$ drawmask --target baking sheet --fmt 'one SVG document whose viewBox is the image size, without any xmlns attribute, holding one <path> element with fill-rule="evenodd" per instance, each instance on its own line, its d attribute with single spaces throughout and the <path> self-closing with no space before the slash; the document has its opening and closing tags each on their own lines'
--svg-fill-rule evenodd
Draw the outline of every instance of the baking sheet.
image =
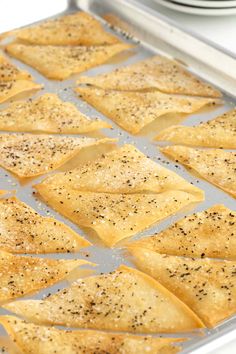
<svg viewBox="0 0 236 354">
<path fill-rule="evenodd" d="M 236 201 L 231 197 L 219 189 L 204 181 L 196 178 L 185 170 L 182 166 L 175 163 L 163 156 L 159 151 L 156 144 L 152 140 L 153 135 L 141 136 L 133 136 L 122 130 L 114 123 L 87 104 L 78 98 L 73 89 L 76 85 L 76 79 L 78 75 L 71 79 L 60 82 L 49 80 L 44 77 L 35 70 L 15 59 L 10 59 L 21 68 L 30 72 L 34 78 L 36 82 L 45 84 L 43 90 L 32 97 L 37 97 L 44 93 L 50 92 L 58 94 L 61 99 L 71 102 L 77 106 L 79 110 L 91 117 L 98 117 L 107 121 L 114 126 L 112 130 L 107 129 L 102 131 L 105 135 L 113 138 L 118 137 L 120 146 L 126 143 L 133 144 L 144 153 L 149 156 L 155 161 L 172 170 L 205 191 L 206 197 L 205 202 L 200 203 L 193 209 L 184 212 L 180 212 L 158 224 L 133 237 L 133 239 L 137 239 L 143 236 L 159 232 L 184 216 L 194 212 L 201 211 L 215 204 L 220 203 L 232 209 L 236 210 Z M 122 263 L 129 265 L 133 265 L 125 255 L 123 249 L 118 247 L 111 249 L 104 247 L 99 241 L 85 235 L 80 228 L 57 213 L 43 203 L 33 194 L 33 185 L 45 178 L 45 175 L 36 178 L 27 182 L 22 183 L 10 173 L 0 167 L 0 183 L 1 189 L 5 189 L 17 194 L 18 198 L 32 207 L 42 215 L 50 215 L 62 221 L 90 241 L 96 245 L 82 250 L 78 253 L 42 255 L 36 255 L 42 257 L 65 258 L 83 258 L 99 264 L 95 272 L 109 272 L 113 270 Z M 220 344 L 216 341 L 228 340 L 236 331 L 236 315 L 213 330 L 205 330 L 206 336 L 204 337 L 194 334 L 192 340 L 183 344 L 184 349 L 182 353 L 199 353 L 203 354 L 213 349 L 213 339 L 216 347 Z M 158 45 L 154 47 L 144 41 L 134 50 L 132 55 L 119 55 L 118 59 L 111 61 L 107 64 L 91 70 L 85 73 L 91 75 L 110 71 L 118 67 L 130 64 L 151 56 L 155 53 L 160 53 L 176 57 L 173 47 L 169 52 L 161 47 L 158 51 Z M 228 110 L 234 106 L 234 99 L 224 94 L 224 104 L 216 109 L 207 111 L 189 116 L 180 124 L 187 125 L 193 125 L 203 121 L 207 121 Z M 107 11 L 106 7 L 99 6 L 99 12 L 95 11 L 99 2 L 95 0 L 83 0 L 77 2 L 86 10 L 90 10 L 97 15 Z M 29 296 L 24 298 L 34 298 L 39 299 L 44 296 L 68 285 L 65 281 L 57 284 L 38 293 L 34 296 Z M 65 13 L 76 11 L 76 7 L 74 2 L 74 6 L 70 7 Z M 4 314 L 9 313 L 5 310 L 0 309 L 0 314 Z M 5 333 L 3 329 L 0 329 L 0 336 Z M 127 41 L 134 42 L 130 39 L 122 38 Z M 100 0 L 100 5 L 106 2 Z M 196 66 L 192 70 L 196 72 Z"/>
</svg>

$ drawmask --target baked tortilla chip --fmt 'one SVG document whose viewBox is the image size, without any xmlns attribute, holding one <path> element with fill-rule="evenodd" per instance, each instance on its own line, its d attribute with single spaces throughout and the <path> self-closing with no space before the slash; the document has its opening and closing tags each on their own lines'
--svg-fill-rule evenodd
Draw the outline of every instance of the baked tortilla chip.
<svg viewBox="0 0 236 354">
<path fill-rule="evenodd" d="M 166 169 L 148 158 L 132 145 L 125 145 L 120 148 L 103 155 L 96 160 L 90 161 L 71 171 L 55 174 L 47 178 L 35 187 L 41 196 L 48 204 L 74 222 L 82 227 L 92 229 L 102 240 L 108 246 L 114 246 L 117 242 L 138 232 L 174 213 L 190 204 L 204 200 L 204 193 L 173 172 Z"/>
<path fill-rule="evenodd" d="M 154 121 L 159 117 L 169 113 L 179 113 L 190 114 L 209 104 L 213 104 L 217 102 L 213 99 L 194 97 L 185 97 L 169 95 L 159 92 L 146 92 L 142 93 L 138 92 L 122 92 L 99 89 L 94 87 L 78 87 L 76 90 L 82 98 L 103 114 L 107 116 L 124 129 L 133 134 L 137 133 L 148 124 Z"/>
<path fill-rule="evenodd" d="M 33 82 L 30 74 L 17 68 L 14 64 L 10 63 L 4 56 L 0 55 L 0 104 L 20 94 L 24 93 L 28 93 L 36 91 L 42 88 L 42 85 L 37 84 Z"/>
<path fill-rule="evenodd" d="M 17 43 L 13 43 L 6 46 L 7 53 L 31 66 L 49 79 L 63 80 L 74 74 L 78 74 L 82 72 L 105 63 L 109 59 L 119 53 L 132 47 L 132 45 L 124 43 L 120 43 L 106 46 L 76 46 L 72 47 L 68 46 L 42 46 L 26 45 Z"/>
<path fill-rule="evenodd" d="M 203 192 L 198 188 L 188 182 L 174 172 L 163 167 L 146 156 L 132 145 L 126 143 L 126 145 L 107 153 L 98 158 L 70 171 L 50 176 L 47 181 L 51 183 L 63 185 L 79 191 L 101 192 L 110 193 L 129 193 L 146 192 L 159 193 L 171 190 L 180 190 L 198 196 L 201 201 L 203 198 Z"/>
<path fill-rule="evenodd" d="M 112 127 L 104 121 L 97 119 L 92 120 L 83 114 L 71 103 L 61 101 L 57 95 L 53 94 L 45 94 L 35 100 L 15 102 L 10 105 L 5 109 L 0 112 L 0 130 L 9 131 L 38 132 L 72 134 L 76 134 L 85 133 L 101 129 L 102 128 L 107 128 Z"/>
<path fill-rule="evenodd" d="M 3 334 L 0 338 L 0 353 L 3 354 L 7 353 L 10 354 L 22 354 L 22 352 L 19 348 L 8 336 L 4 335 L 3 337 Z"/>
<path fill-rule="evenodd" d="M 44 86 L 34 83 L 33 81 L 27 80 L 22 80 L 3 82 L 2 83 L 0 79 L 0 103 L 2 103 L 11 99 L 14 98 L 20 94 L 31 94 L 41 89 Z"/>
<path fill-rule="evenodd" d="M 81 138 L 71 137 L 43 135 L 20 134 L 0 134 L 0 165 L 4 168 L 14 173 L 21 178 L 26 177 L 31 177 L 46 173 L 57 168 L 78 154 L 81 149 L 91 146 L 106 143 L 112 142 L 115 140 L 106 138 L 102 139 L 97 139 L 82 137 Z"/>
<path fill-rule="evenodd" d="M 232 315 L 236 312 L 236 262 L 230 261 L 221 261 L 209 259 L 186 258 L 175 256 L 162 255 L 147 249 L 135 247 L 128 248 L 134 258 L 134 261 L 138 268 L 155 278 L 164 286 L 172 292 L 190 307 L 202 320 L 209 328 L 215 326 L 220 322 Z"/>
<path fill-rule="evenodd" d="M 199 201 L 199 197 L 182 191 L 173 190 L 164 192 L 159 194 L 147 193 L 120 194 L 88 192 L 84 191 L 76 190 L 65 185 L 61 185 L 58 181 L 53 182 L 46 180 L 35 186 L 43 200 L 57 211 L 82 227 L 94 231 L 99 238 L 108 246 L 111 247 L 121 240 L 131 236 L 147 228 L 153 224 L 175 213 L 183 208 Z"/>
<path fill-rule="evenodd" d="M 140 354 L 149 353 L 172 354 L 178 353 L 181 349 L 181 347 L 173 345 L 184 340 L 180 338 L 155 338 L 148 336 L 137 336 L 126 334 L 109 333 L 105 332 L 88 330 L 73 330 L 75 331 L 62 330 L 52 327 L 39 326 L 22 320 L 13 316 L 1 316 L 0 321 L 11 338 L 25 354 L 32 354 L 36 353 L 45 354 L 68 353 L 75 353 L 79 354 L 86 353 L 98 353 L 121 354 Z"/>
<path fill-rule="evenodd" d="M 6 82 L 20 80 L 32 80 L 32 76 L 28 73 L 18 68 L 5 57 L 0 54 L 0 82 Z"/>
<path fill-rule="evenodd" d="M 209 84 L 196 77 L 188 71 L 181 65 L 175 61 L 169 59 L 158 55 L 125 67 L 118 68 L 111 72 L 105 74 L 101 74 L 93 77 L 83 76 L 78 79 L 77 83 L 84 83 L 103 88 L 104 89 L 111 89 L 125 91 L 154 90 L 155 89 L 166 93 L 175 94 L 183 94 L 197 96 L 216 97 L 220 97 L 221 93 Z"/>
<path fill-rule="evenodd" d="M 231 149 L 236 149 L 236 108 L 212 120 L 205 122 L 193 127 L 189 126 L 173 126 L 166 129 L 160 132 L 156 138 L 156 140 L 161 141 L 169 141 L 174 143 L 187 145 L 194 146 L 199 146 L 220 148 Z"/>
<path fill-rule="evenodd" d="M 137 333 L 174 332 L 190 331 L 194 329 L 203 327 L 201 320 L 183 303 L 173 294 L 152 278 L 139 271 L 123 265 L 111 273 L 84 278 L 78 280 L 69 287 L 49 296 L 43 300 L 37 300 L 15 301 L 3 307 L 35 323 L 44 324 L 55 324 L 75 327 L 105 330 L 137 332 Z"/>
<path fill-rule="evenodd" d="M 89 14 L 81 11 L 73 14 L 62 16 L 58 18 L 41 22 L 40 24 L 5 33 L 4 36 L 14 35 L 17 40 L 27 44 L 50 45 L 96 45 L 113 44 L 119 42 L 119 39 L 110 33 L 105 31 L 99 21 L 98 21 Z"/>
<path fill-rule="evenodd" d="M 236 260 L 236 212 L 229 209 L 222 205 L 215 205 L 208 209 L 185 217 L 160 233 L 130 243 L 131 246 L 136 246 L 149 249 L 163 254 L 194 257 L 202 257 L 224 258 L 234 260 Z"/>
<path fill-rule="evenodd" d="M 197 149 L 181 146 L 169 146 L 160 149 L 162 152 L 170 157 L 192 169 L 205 179 L 230 194 L 234 197 L 236 197 L 236 152 L 231 152 L 225 151 L 221 149 Z"/>
<path fill-rule="evenodd" d="M 83 260 L 63 260 L 40 258 L 35 258 L 27 256 L 16 256 L 10 253 L 0 251 L 0 273 L 1 277 L 0 298 L 0 304 L 11 300 L 15 298 L 25 296 L 23 295 L 34 293 L 39 290 L 48 287 L 65 278 L 71 272 L 83 264 L 92 264 Z"/>
<path fill-rule="evenodd" d="M 0 249 L 8 252 L 17 253 L 52 253 L 75 252 L 84 247 L 90 246 L 91 244 L 63 223 L 51 217 L 44 217 L 39 214 L 29 206 L 14 197 L 6 199 L 0 199 L 0 227 L 1 231 L 0 236 Z"/>
</svg>

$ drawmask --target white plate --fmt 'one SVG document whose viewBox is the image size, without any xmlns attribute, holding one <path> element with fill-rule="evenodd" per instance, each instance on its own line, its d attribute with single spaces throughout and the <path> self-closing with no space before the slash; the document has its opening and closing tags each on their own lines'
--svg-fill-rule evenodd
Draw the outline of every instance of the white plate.
<svg viewBox="0 0 236 354">
<path fill-rule="evenodd" d="M 177 3 L 191 6 L 191 5 L 199 7 L 210 8 L 225 8 L 236 7 L 236 0 L 217 0 L 219 1 L 211 0 L 172 0 L 175 1 Z"/>
<path fill-rule="evenodd" d="M 167 0 L 153 0 L 157 3 L 165 7 L 181 12 L 198 15 L 210 16 L 214 16 L 231 15 L 236 14 L 236 7 L 230 8 L 216 8 L 218 9 L 207 8 L 195 7 L 187 6 L 171 2 Z"/>
</svg>

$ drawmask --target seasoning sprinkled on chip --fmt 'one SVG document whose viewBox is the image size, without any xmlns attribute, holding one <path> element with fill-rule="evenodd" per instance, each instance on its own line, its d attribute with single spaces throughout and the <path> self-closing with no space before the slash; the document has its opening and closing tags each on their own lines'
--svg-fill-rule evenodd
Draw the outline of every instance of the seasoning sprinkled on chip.
<svg viewBox="0 0 236 354">
<path fill-rule="evenodd" d="M 35 323 L 42 324 L 53 324 L 84 328 L 118 331 L 125 331 L 141 333 L 171 332 L 169 333 L 189 331 L 194 329 L 203 327 L 201 320 L 182 302 L 173 294 L 152 278 L 137 270 L 125 266 L 121 266 L 115 271 L 110 273 L 79 279 L 69 287 L 61 290 L 55 294 L 49 296 L 42 300 L 35 300 L 15 301 L 3 307 Z"/>
<path fill-rule="evenodd" d="M 155 223 L 177 212 L 185 207 L 195 203 L 199 201 L 199 196 L 197 197 L 189 193 L 183 191 L 171 190 L 159 194 L 147 193 L 118 194 L 112 193 L 102 193 L 79 191 L 69 187 L 52 183 L 45 181 L 35 186 L 41 197 L 51 206 L 56 210 L 83 228 L 89 233 L 93 230 L 100 239 L 109 247 L 114 246 L 118 241 L 131 236 L 145 229 Z"/>
<path fill-rule="evenodd" d="M 113 246 L 119 241 L 136 233 L 192 204 L 202 201 L 204 197 L 203 191 L 191 184 L 175 173 L 157 164 L 139 151 L 132 145 L 128 144 L 101 156 L 97 159 L 81 165 L 76 169 L 62 173 L 58 173 L 50 176 L 35 186 L 40 195 L 48 204 L 81 227 L 86 228 L 87 232 L 95 231 L 97 236 L 109 247 Z"/>
<path fill-rule="evenodd" d="M 196 172 L 202 177 L 206 180 L 217 186 L 233 196 L 236 197 L 236 152 L 231 152 L 220 149 L 196 149 L 188 147 L 182 146 L 168 146 L 160 149 L 163 153 L 181 163 L 192 169 Z"/>
<path fill-rule="evenodd" d="M 103 139 L 96 139 L 84 137 L 79 138 L 75 137 L 58 136 L 25 134 L 0 134 L 0 165 L 20 177 L 31 177 L 46 173 L 59 167 L 78 154 L 81 149 L 92 146 L 114 142 L 114 139 L 105 138 Z"/>
<path fill-rule="evenodd" d="M 176 295 L 180 299 L 184 302 L 197 314 L 208 327 L 212 327 L 236 313 L 236 262 L 208 259 L 202 259 L 163 255 L 148 249 L 131 246 L 128 250 L 134 258 L 134 262 L 138 268 L 156 279 L 164 286 Z"/>
<path fill-rule="evenodd" d="M 157 119 L 162 116 L 170 113 L 177 114 L 190 114 L 209 104 L 213 105 L 219 101 L 214 99 L 197 97 L 172 95 L 167 94 L 156 91 L 154 92 L 125 92 L 99 89 L 94 87 L 78 87 L 76 90 L 84 100 L 90 104 L 96 109 L 111 119 L 117 124 L 130 133 L 135 134 L 139 132 L 143 128 Z"/>
<path fill-rule="evenodd" d="M 53 175 L 48 177 L 47 182 L 65 186 L 80 191 L 100 192 L 111 193 L 125 193 L 148 192 L 159 193 L 171 190 L 175 190 L 184 191 L 197 196 L 200 198 L 204 195 L 202 191 L 188 182 L 183 178 L 174 172 L 153 161 L 145 155 L 134 146 L 130 144 L 126 144 L 105 154 L 98 158 L 88 162 L 70 171 Z"/>
<path fill-rule="evenodd" d="M 6 46 L 7 53 L 16 58 L 31 66 L 49 79 L 62 80 L 69 78 L 72 74 L 78 74 L 82 72 L 105 63 L 106 61 L 122 51 L 132 48 L 132 45 L 124 43 L 120 43 L 111 45 L 89 46 L 50 46 L 28 45 L 21 44 L 16 42 L 17 43 L 12 43 Z"/>
<path fill-rule="evenodd" d="M 27 44 L 52 45 L 103 45 L 114 44 L 121 41 L 112 34 L 105 31 L 100 22 L 87 13 L 80 11 L 75 13 L 59 17 L 55 19 L 44 21 L 39 24 L 8 32 L 3 34 L 3 38 L 13 35 L 17 40 Z"/>
<path fill-rule="evenodd" d="M 37 84 L 33 82 L 30 74 L 25 71 L 19 69 L 13 64 L 7 60 L 4 56 L 0 55 L 0 103 L 2 103 L 16 97 L 20 94 L 29 94 L 41 89 L 42 85 Z"/>
<path fill-rule="evenodd" d="M 181 65 L 175 61 L 159 55 L 138 62 L 134 64 L 116 69 L 114 71 L 94 76 L 83 76 L 78 79 L 77 83 L 85 83 L 105 89 L 109 89 L 125 91 L 134 91 L 151 90 L 155 89 L 166 93 L 177 94 L 183 94 L 196 96 L 215 97 L 220 97 L 221 93 L 209 84 L 198 78 L 188 71 Z"/>
<path fill-rule="evenodd" d="M 18 68 L 5 57 L 2 55 L 0 55 L 0 82 L 5 82 L 21 80 L 27 80 L 31 81 L 32 80 L 32 76 L 29 73 Z"/>
<path fill-rule="evenodd" d="M 157 135 L 156 140 L 161 141 L 169 141 L 177 144 L 181 144 L 193 146 L 199 146 L 232 149 L 236 149 L 236 108 L 212 120 L 205 122 L 199 124 L 199 125 L 191 127 L 192 126 L 172 126 L 162 131 Z"/>
<path fill-rule="evenodd" d="M 39 258 L 26 256 L 16 256 L 10 253 L 0 251 L 0 274 L 1 278 L 0 297 L 0 303 L 4 303 L 16 298 L 32 293 L 50 286 L 62 280 L 70 274 L 74 270 L 80 266 L 86 264 L 92 264 L 83 260 L 72 260 Z"/>
<path fill-rule="evenodd" d="M 23 352 L 23 353 L 32 354 L 36 352 L 42 354 L 52 354 L 71 353 L 84 354 L 93 353 L 126 354 L 162 353 L 165 354 L 174 354 L 179 352 L 182 348 L 177 344 L 185 340 L 180 338 L 157 338 L 149 336 L 141 336 L 125 334 L 121 334 L 91 330 L 63 330 L 52 327 L 39 326 L 22 320 L 13 316 L 0 316 L 0 322 L 5 328 L 9 335 Z"/>
<path fill-rule="evenodd" d="M 206 210 L 186 216 L 182 219 L 161 232 L 129 243 L 129 245 L 145 248 L 164 254 L 172 255 L 196 257 L 205 257 L 222 258 L 236 260 L 236 212 L 229 209 L 222 205 L 215 205 Z"/>
<path fill-rule="evenodd" d="M 111 126 L 104 121 L 97 119 L 91 119 L 83 114 L 71 103 L 60 100 L 58 96 L 54 94 L 45 94 L 34 100 L 15 102 L 9 105 L 7 108 L 0 111 L 0 130 L 8 131 L 37 132 L 72 134 L 77 134 L 86 133 L 104 128 L 110 128 Z"/>
<path fill-rule="evenodd" d="M 0 249 L 4 251 L 15 253 L 52 253 L 75 252 L 83 247 L 87 247 L 91 245 L 88 241 L 83 238 L 63 223 L 51 217 L 44 217 L 39 214 L 29 206 L 14 197 L 6 199 L 0 199 Z"/>
</svg>

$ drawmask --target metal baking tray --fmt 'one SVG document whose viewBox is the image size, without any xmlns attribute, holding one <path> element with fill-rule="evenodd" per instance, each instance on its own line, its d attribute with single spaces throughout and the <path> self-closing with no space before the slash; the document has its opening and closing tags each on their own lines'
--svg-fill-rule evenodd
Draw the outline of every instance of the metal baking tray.
<svg viewBox="0 0 236 354">
<path fill-rule="evenodd" d="M 228 110 L 236 104 L 236 58 L 230 53 L 185 31 L 166 18 L 147 7 L 133 0 L 73 0 L 68 2 L 68 7 L 65 12 L 57 15 L 55 17 L 81 9 L 91 13 L 103 22 L 108 31 L 113 31 L 103 20 L 103 15 L 110 13 L 118 17 L 129 26 L 129 32 L 135 39 L 129 39 L 120 32 L 116 31 L 117 35 L 122 37 L 125 41 L 139 43 L 133 55 L 125 57 L 118 61 L 113 61 L 88 71 L 87 74 L 95 75 L 99 73 L 111 71 L 115 68 L 133 63 L 158 53 L 163 54 L 176 59 L 188 66 L 189 70 L 218 87 L 224 93 L 224 104 L 217 109 L 189 116 L 182 124 L 187 125 L 193 125 L 202 121 L 207 121 Z M 159 232 L 184 216 L 191 213 L 203 210 L 217 203 L 224 203 L 228 208 L 236 209 L 236 201 L 224 192 L 203 180 L 198 179 L 189 173 L 181 166 L 177 166 L 162 155 L 159 151 L 156 144 L 151 140 L 152 136 L 132 136 L 121 129 L 107 118 L 78 98 L 73 89 L 76 85 L 76 77 L 61 82 L 49 80 L 44 77 L 35 70 L 17 60 L 12 59 L 18 66 L 29 71 L 36 81 L 44 84 L 44 90 L 34 96 L 38 96 L 46 92 L 56 93 L 64 100 L 72 102 L 83 112 L 92 117 L 96 116 L 112 123 L 114 129 L 103 131 L 108 137 L 119 137 L 119 144 L 130 143 L 134 145 L 154 160 L 169 168 L 205 191 L 206 200 L 187 212 L 180 212 L 137 235 L 133 239 Z M 110 272 L 122 263 L 132 265 L 122 248 L 109 249 L 85 235 L 81 229 L 44 204 L 33 195 L 33 185 L 44 179 L 45 175 L 23 183 L 18 180 L 10 173 L 0 167 L 0 187 L 16 193 L 18 197 L 43 215 L 51 215 L 62 221 L 89 240 L 96 244 L 75 254 L 62 254 L 40 255 L 42 257 L 65 258 L 84 258 L 99 264 L 95 272 Z M 210 330 L 205 330 L 205 337 L 194 334 L 189 342 L 184 343 L 182 353 L 205 354 L 234 339 L 236 334 L 236 315 L 215 328 Z M 64 281 L 27 298 L 40 298 L 69 284 Z M 6 310 L 0 309 L 0 314 L 7 314 Z M 0 336 L 4 334 L 4 330 L 0 328 Z"/>
</svg>

